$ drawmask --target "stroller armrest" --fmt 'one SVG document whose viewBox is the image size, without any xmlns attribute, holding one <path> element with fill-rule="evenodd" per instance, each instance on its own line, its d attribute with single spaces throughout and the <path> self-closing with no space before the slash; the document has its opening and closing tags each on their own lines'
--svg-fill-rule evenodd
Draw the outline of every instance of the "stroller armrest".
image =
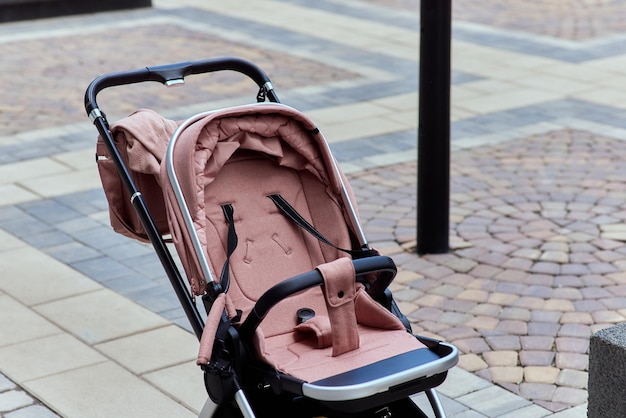
<svg viewBox="0 0 626 418">
<path fill-rule="evenodd" d="M 280 282 L 265 292 L 259 299 L 252 310 L 239 328 L 239 333 L 244 341 L 250 341 L 255 331 L 272 307 L 285 298 L 317 286 L 323 285 L 324 281 L 320 272 L 316 269 Z M 391 258 L 384 256 L 374 256 L 365 258 L 353 260 L 356 276 L 358 281 L 359 276 L 370 275 L 376 273 L 383 273 L 385 277 L 394 277 L 396 272 L 396 268 L 395 264 Z"/>
</svg>

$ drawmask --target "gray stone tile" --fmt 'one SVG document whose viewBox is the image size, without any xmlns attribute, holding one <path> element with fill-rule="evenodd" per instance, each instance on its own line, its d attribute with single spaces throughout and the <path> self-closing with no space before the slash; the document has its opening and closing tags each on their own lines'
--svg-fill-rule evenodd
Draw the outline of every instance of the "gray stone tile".
<svg viewBox="0 0 626 418">
<path fill-rule="evenodd" d="M 107 280 L 102 284 L 112 290 L 123 295 L 131 295 L 137 292 L 139 292 L 161 285 L 155 284 L 155 281 L 148 277 L 135 272 L 129 275 Z"/>
<path fill-rule="evenodd" d="M 143 256 L 151 255 L 155 258 L 154 250 L 151 245 L 144 244 L 127 238 L 125 241 L 117 245 L 100 249 L 100 252 L 116 260 L 120 261 L 132 259 Z"/>
<path fill-rule="evenodd" d="M 64 205 L 59 202 L 52 199 L 46 199 L 19 205 L 25 212 L 42 221 L 52 224 L 70 220 L 80 216 L 81 214 Z"/>
<path fill-rule="evenodd" d="M 16 236 L 21 238 L 43 233 L 53 232 L 54 228 L 47 223 L 37 219 L 23 212 L 20 217 L 12 217 L 6 220 L 0 222 L 0 226 L 8 232 L 9 232 Z"/>
<path fill-rule="evenodd" d="M 52 230 L 36 234 L 23 236 L 22 239 L 29 244 L 37 248 L 43 249 L 63 245 L 67 245 L 73 243 L 73 239 L 69 236 L 59 231 Z"/>
<path fill-rule="evenodd" d="M 31 404 L 35 401 L 29 396 L 29 394 L 19 389 L 15 389 L 0 393 L 0 413 L 12 411 Z"/>
<path fill-rule="evenodd" d="M 0 375 L 0 392 L 4 392 L 5 391 L 14 389 L 16 387 L 15 383 L 10 380 L 5 376 L 1 374 Z"/>
<path fill-rule="evenodd" d="M 57 245 L 47 246 L 45 247 L 46 253 L 65 263 L 70 264 L 101 257 L 101 253 L 88 246 L 70 239 L 70 242 L 64 242 Z"/>
<path fill-rule="evenodd" d="M 444 410 L 448 416 L 452 417 L 462 413 L 468 411 L 468 407 L 454 400 L 440 394 L 438 394 L 439 399 L 442 405 Z M 429 416 L 435 416 L 427 396 L 423 392 L 417 395 L 412 397 L 412 399 L 421 410 Z"/>
<path fill-rule="evenodd" d="M 88 217 L 86 217 L 81 213 L 79 216 L 63 222 L 57 223 L 55 225 L 57 229 L 64 232 L 68 234 L 75 234 L 80 232 L 97 228 L 103 225 L 98 221 Z"/>
<path fill-rule="evenodd" d="M 141 274 L 154 279 L 164 277 L 165 273 L 162 264 L 154 252 L 150 252 L 131 258 L 126 258 L 118 261 L 122 264 Z"/>
<path fill-rule="evenodd" d="M 87 215 L 108 210 L 108 206 L 102 188 L 95 189 L 57 197 L 56 200 L 80 213 Z"/>
<path fill-rule="evenodd" d="M 496 386 L 490 386 L 490 387 L 468 394 L 456 399 L 459 402 L 467 406 L 471 409 L 491 417 L 497 417 L 524 407 L 530 405 L 530 402 L 503 389 Z"/>
<path fill-rule="evenodd" d="M 125 295 L 152 311 L 160 314 L 161 312 L 170 311 L 174 309 L 180 308 L 180 303 L 176 295 L 171 288 L 158 286 L 160 287 L 153 287 L 139 291 L 131 292 Z"/>
<path fill-rule="evenodd" d="M 42 405 L 31 405 L 17 410 L 4 415 L 5 418 L 55 418 L 60 417 L 55 413 L 49 409 Z"/>
<path fill-rule="evenodd" d="M 98 282 L 104 282 L 108 280 L 126 276 L 133 274 L 132 270 L 109 257 L 101 256 L 102 257 L 93 258 L 69 264 L 72 266 L 72 267 Z"/>
<path fill-rule="evenodd" d="M 119 234 L 114 233 L 110 227 L 102 225 L 98 227 L 86 230 L 76 231 L 73 235 L 75 239 L 98 250 L 127 243 L 129 239 Z"/>
</svg>

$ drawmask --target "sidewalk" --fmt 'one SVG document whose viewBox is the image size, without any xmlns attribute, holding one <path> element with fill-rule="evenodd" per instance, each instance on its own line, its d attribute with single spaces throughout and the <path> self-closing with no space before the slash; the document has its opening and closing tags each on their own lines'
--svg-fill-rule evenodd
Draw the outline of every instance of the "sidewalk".
<svg viewBox="0 0 626 418">
<path fill-rule="evenodd" d="M 372 245 L 394 258 L 401 270 L 392 290 L 418 332 L 451 342 L 461 350 L 460 362 L 439 390 L 449 417 L 586 417 L 589 335 L 600 329 L 623 321 L 626 315 L 625 172 L 621 159 L 626 147 L 626 44 L 622 35 L 626 2 L 595 3 L 588 23 L 573 18 L 584 12 L 559 0 L 545 1 L 534 10 L 525 2 L 455 2 L 453 45 L 451 253 L 418 257 L 411 250 L 415 245 L 418 31 L 418 2 L 407 0 L 233 1 L 226 7 L 216 2 L 155 0 L 151 9 L 0 25 L 0 45 L 6 77 L 0 79 L 0 88 L 6 93 L 0 105 L 0 382 L 0 415 L 9 418 L 40 417 L 196 417 L 207 398 L 194 361 L 198 345 L 151 249 L 112 233 L 93 159 L 96 132 L 84 114 L 81 97 L 90 80 L 105 72 L 226 55 L 238 55 L 256 62 L 269 73 L 282 101 L 303 111 L 319 124 L 354 188 L 365 229 Z M 253 100 L 256 89 L 240 77 L 219 74 L 207 81 L 190 77 L 187 88 L 167 90 L 158 85 L 103 92 L 98 102 L 112 121 L 138 107 L 152 107 L 169 117 L 182 118 L 195 112 Z"/>
</svg>

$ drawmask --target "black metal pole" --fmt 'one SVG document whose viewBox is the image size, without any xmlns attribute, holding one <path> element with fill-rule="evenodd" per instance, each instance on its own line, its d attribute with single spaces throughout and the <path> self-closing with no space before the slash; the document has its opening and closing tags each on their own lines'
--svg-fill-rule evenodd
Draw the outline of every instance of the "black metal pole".
<svg viewBox="0 0 626 418">
<path fill-rule="evenodd" d="M 417 181 L 417 250 L 418 254 L 435 253 L 444 253 L 449 251 L 450 147 L 450 113 L 451 53 L 451 0 L 420 0 L 420 50 L 418 152 Z"/>
</svg>

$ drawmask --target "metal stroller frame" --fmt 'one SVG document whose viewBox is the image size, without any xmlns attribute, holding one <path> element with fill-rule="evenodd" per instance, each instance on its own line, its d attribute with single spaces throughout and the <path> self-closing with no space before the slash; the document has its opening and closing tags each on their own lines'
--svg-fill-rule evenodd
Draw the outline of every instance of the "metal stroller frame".
<svg viewBox="0 0 626 418">
<path fill-rule="evenodd" d="M 98 93 L 107 88 L 151 81 L 170 86 L 183 84 L 186 76 L 221 71 L 233 71 L 241 73 L 252 79 L 260 89 L 256 100 L 261 103 L 267 99 L 271 102 L 280 103 L 269 78 L 257 65 L 245 60 L 230 57 L 158 66 L 129 71 L 105 74 L 92 81 L 85 94 L 85 107 L 87 114 L 99 133 L 131 198 L 131 202 L 166 273 L 196 336 L 200 339 L 204 328 L 204 320 L 197 307 L 195 298 L 190 292 L 163 238 L 156 227 L 140 190 L 136 187 L 130 172 L 117 149 L 105 115 L 100 109 L 96 100 Z M 434 388 L 445 380 L 447 370 L 456 364 L 458 357 L 456 348 L 447 344 L 421 337 L 416 337 L 433 350 L 442 352 L 442 361 L 434 368 L 426 370 L 424 387 L 419 390 L 425 392 L 437 418 L 446 416 Z M 279 289 L 272 289 L 273 297 L 263 295 L 255 307 L 258 317 L 244 321 L 241 332 L 248 333 L 256 327 L 265 314 L 277 301 L 277 293 L 282 297 L 320 284 L 320 276 L 313 271 L 285 281 L 289 283 Z M 233 417 L 242 415 L 247 418 L 256 416 L 250 400 L 234 376 L 233 402 L 220 403 L 212 416 L 219 417 Z M 406 416 L 426 416 L 407 396 L 383 406 L 374 412 L 367 412 L 377 417 Z M 390 281 L 395 274 L 395 264 L 385 256 L 353 260 L 357 274 L 370 273 L 374 271 L 384 271 L 391 274 Z M 410 325 L 393 300 L 390 292 L 386 290 L 381 303 L 402 320 L 410 332 Z M 367 250 L 368 244 L 359 223 L 354 223 L 359 226 L 356 232 L 362 248 Z M 327 416 L 355 416 L 346 411 L 332 412 Z M 200 416 L 209 417 L 211 407 L 208 401 Z M 207 282 L 214 282 L 209 269 L 206 269 Z M 350 216 L 356 218 L 355 208 L 349 207 Z M 311 387 L 313 391 L 322 389 Z M 302 413 L 302 409 L 295 412 Z"/>
</svg>

